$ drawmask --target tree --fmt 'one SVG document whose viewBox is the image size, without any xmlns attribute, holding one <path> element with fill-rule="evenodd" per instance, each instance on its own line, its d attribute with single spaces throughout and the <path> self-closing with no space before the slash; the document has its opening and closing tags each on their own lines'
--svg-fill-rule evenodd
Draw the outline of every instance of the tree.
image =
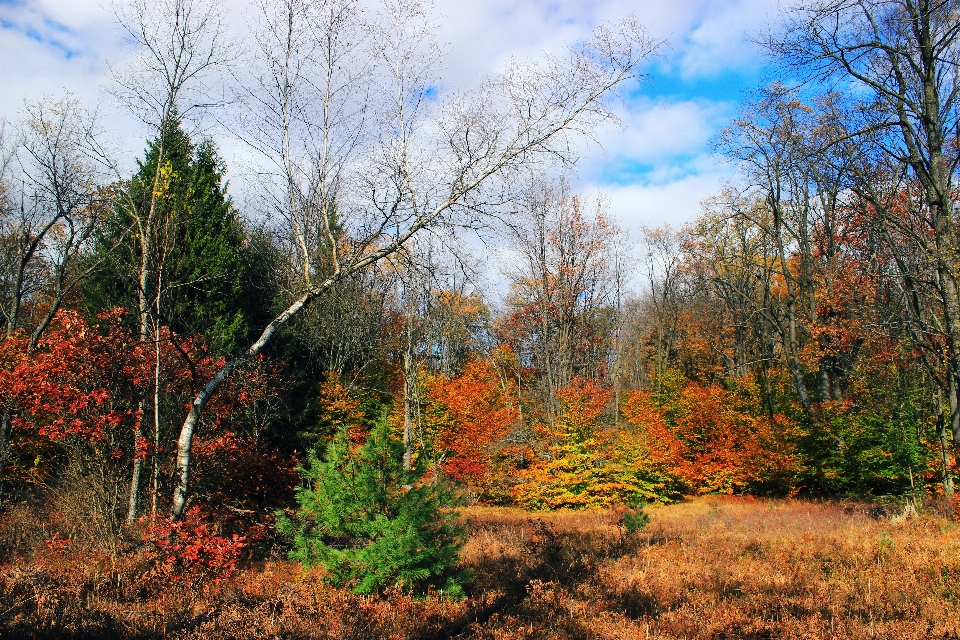
<svg viewBox="0 0 960 640">
<path fill-rule="evenodd" d="M 477 347 L 486 327 L 487 309 L 478 293 L 466 294 L 469 276 L 457 279 L 457 267 L 466 272 L 470 265 L 448 244 L 438 252 L 431 236 L 424 242 L 411 242 L 399 256 L 397 290 L 403 327 L 401 339 L 403 387 L 405 465 L 409 468 L 414 454 L 415 436 L 419 435 L 421 448 L 426 449 L 421 407 L 423 396 L 420 383 L 424 371 L 452 377 L 451 369 L 461 370 Z M 453 264 L 444 259 L 446 253 L 451 254 Z M 452 274 L 447 268 L 452 265 Z"/>
<path fill-rule="evenodd" d="M 496 360 L 503 357 L 502 348 L 489 359 L 476 359 L 469 362 L 461 375 L 449 379 L 441 374 L 427 376 L 423 383 L 424 388 L 422 409 L 425 437 L 428 443 L 425 453 L 430 461 L 455 480 L 465 482 L 483 491 L 488 489 L 488 468 L 491 458 L 491 448 L 515 426 L 520 414 L 496 366 Z"/>
<path fill-rule="evenodd" d="M 515 240 L 520 259 L 515 271 L 508 301 L 511 313 L 500 325 L 501 338 L 511 344 L 524 361 L 535 368 L 542 387 L 540 392 L 547 415 L 560 414 L 557 393 L 576 377 L 599 378 L 605 375 L 613 334 L 612 315 L 615 311 L 622 248 L 618 244 L 621 232 L 605 213 L 605 203 L 601 198 L 590 208 L 561 184 L 557 186 L 537 185 L 527 191 L 523 221 L 514 227 Z"/>
<path fill-rule="evenodd" d="M 359 448 L 352 447 L 347 427 L 341 428 L 321 461 L 314 449 L 301 473 L 308 484 L 297 491 L 297 523 L 281 518 L 281 529 L 294 536 L 294 549 L 290 556 L 308 567 L 320 564 L 329 571 L 331 583 L 352 587 L 357 594 L 377 593 L 394 586 L 420 594 L 436 586 L 454 598 L 462 594 L 461 577 L 456 570 L 457 554 L 462 543 L 462 532 L 451 522 L 457 514 L 440 509 L 446 504 L 438 486 L 422 482 L 422 469 L 405 470 L 403 463 L 404 445 L 392 437 L 388 421 L 382 418 Z"/>
<path fill-rule="evenodd" d="M 766 281 L 771 285 L 767 299 L 776 298 L 780 304 L 764 306 L 768 321 L 780 338 L 784 361 L 792 375 L 801 406 L 808 415 L 814 414 L 814 400 L 808 388 L 802 353 L 806 323 L 815 316 L 809 241 L 811 196 L 809 185 L 809 157 L 806 152 L 804 134 L 810 109 L 779 86 L 775 86 L 743 111 L 748 117 L 739 118 L 725 130 L 722 146 L 727 154 L 741 162 L 751 186 L 756 190 L 755 202 L 748 197 L 744 207 L 736 210 L 736 215 L 748 217 L 750 223 L 763 234 L 774 255 L 771 270 L 775 279 Z"/>
<path fill-rule="evenodd" d="M 770 419 L 762 413 L 749 387 L 729 391 L 716 384 L 705 387 L 679 377 L 657 394 L 641 391 L 632 392 L 624 407 L 624 415 L 634 428 L 634 442 L 643 442 L 641 453 L 653 466 L 682 481 L 686 490 L 701 494 L 741 492 L 766 486 L 775 490 L 791 487 L 791 473 L 796 470 L 796 458 L 792 448 L 792 425 L 781 415 Z"/>
<path fill-rule="evenodd" d="M 685 300 L 682 268 L 683 256 L 680 245 L 683 236 L 668 227 L 655 229 L 643 229 L 650 291 L 650 302 L 655 316 L 654 381 L 658 388 L 669 367 L 670 356 L 678 340 L 678 334 L 681 330 L 681 316 Z"/>
<path fill-rule="evenodd" d="M 77 262 L 99 222 L 105 198 L 100 186 L 97 168 L 87 155 L 87 145 L 95 126 L 92 118 L 70 96 L 58 101 L 26 103 L 23 124 L 11 156 L 6 159 L 4 168 L 19 171 L 4 171 L 4 203 L 0 232 L 3 243 L 4 285 L 0 305 L 7 336 L 23 324 L 24 303 L 29 303 L 31 320 L 28 324 L 33 346 L 56 314 L 65 298 L 93 269 L 77 269 Z"/>
<path fill-rule="evenodd" d="M 31 433 L 47 441 L 66 458 L 67 492 L 76 491 L 70 500 L 83 530 L 94 533 L 100 541 L 115 549 L 120 520 L 121 488 L 127 460 L 146 456 L 145 442 L 134 438 L 142 418 L 136 403 L 148 390 L 150 354 L 120 322 L 122 314 L 116 311 L 100 314 L 98 328 L 76 311 L 67 309 L 58 314 L 33 348 L 29 348 L 29 339 L 19 331 L 0 344 L 3 366 L 0 372 L 0 394 L 11 411 L 12 423 L 20 432 Z M 46 454 L 51 465 L 60 456 Z"/>
<path fill-rule="evenodd" d="M 633 20 L 597 29 L 592 39 L 572 50 L 565 59 L 550 57 L 541 64 L 513 64 L 475 92 L 459 94 L 428 109 L 429 86 L 421 42 L 429 32 L 426 9 L 420 5 L 388 4 L 389 20 L 375 43 L 385 80 L 381 115 L 368 121 L 347 108 L 358 100 L 352 80 L 338 75 L 349 71 L 324 56 L 324 78 L 336 78 L 324 84 L 319 120 L 293 116 L 291 73 L 295 52 L 291 28 L 300 16 L 288 4 L 279 19 L 268 23 L 281 30 L 257 41 L 279 43 L 264 56 L 273 70 L 264 74 L 261 88 L 282 87 L 279 92 L 260 99 L 273 155 L 266 154 L 278 170 L 274 203 L 287 227 L 290 249 L 297 256 L 302 278 L 289 303 L 242 355 L 226 363 L 195 397 L 181 427 L 172 514 L 175 519 L 182 515 L 189 489 L 191 442 L 201 414 L 212 396 L 238 366 L 260 353 L 287 323 L 337 283 L 399 252 L 412 238 L 436 226 L 466 219 L 502 203 L 522 171 L 557 157 L 571 159 L 573 135 L 610 119 L 603 100 L 617 87 L 635 76 L 637 66 L 656 46 Z M 291 154 L 294 125 L 308 127 L 320 149 L 341 149 L 338 156 L 312 155 L 321 161 L 297 167 Z M 330 12 L 310 30 L 323 44 L 351 49 L 357 34 L 343 30 L 337 11 Z M 339 219 L 351 232 L 349 242 L 333 237 L 333 223 Z M 346 189 L 347 170 L 359 167 L 351 179 L 360 189 L 349 194 Z M 360 148 L 344 140 L 369 140 L 359 163 Z M 343 96 L 347 102 L 333 107 L 336 96 Z"/>
<path fill-rule="evenodd" d="M 195 145 L 176 118 L 168 122 L 160 137 L 151 142 L 135 174 L 127 183 L 125 198 L 113 210 L 97 239 L 97 251 L 91 258 L 110 264 L 88 280 L 84 288 L 86 304 L 94 310 L 120 306 L 133 310 L 138 308 L 140 295 L 138 266 L 144 261 L 140 253 L 146 248 L 139 238 L 131 238 L 127 230 L 152 206 L 158 223 L 152 243 L 157 280 L 152 287 L 150 334 L 155 334 L 157 326 L 165 326 L 180 336 L 202 336 L 215 354 L 234 354 L 250 337 L 251 327 L 269 313 L 270 298 L 252 294 L 263 288 L 263 275 L 256 268 L 265 257 L 249 244 L 247 230 L 225 189 L 225 167 L 212 141 L 206 139 Z M 160 186 L 153 184 L 162 150 L 164 155 Z"/>
<path fill-rule="evenodd" d="M 125 183 L 124 191 L 97 237 L 97 247 L 87 258 L 90 263 L 104 265 L 84 285 L 85 301 L 93 312 L 118 306 L 137 311 L 142 301 L 143 251 L 154 252 L 147 260 L 156 280 L 150 283 L 151 300 L 149 316 L 133 316 L 148 323 L 147 334 L 139 326 L 141 339 L 155 342 L 154 446 L 158 448 L 163 396 L 160 388 L 161 340 L 170 340 L 185 359 L 191 349 L 175 342 L 201 335 L 214 354 L 232 355 L 250 336 L 251 327 L 269 313 L 272 300 L 254 293 L 262 290 L 264 277 L 257 264 L 265 257 L 247 242 L 247 232 L 226 191 L 223 174 L 225 169 L 212 142 L 207 139 L 195 146 L 173 112 L 157 139 L 151 142 L 135 175 Z M 140 467 L 135 464 L 132 477 L 129 520 L 135 519 L 139 494 Z M 153 236 L 148 243 L 138 234 L 130 232 L 140 218 L 152 217 Z M 196 369 L 197 362 L 186 362 L 186 366 Z"/>
<path fill-rule="evenodd" d="M 130 65 L 114 75 L 114 95 L 154 133 L 158 142 L 152 176 L 146 177 L 146 202 L 138 202 L 137 193 L 121 191 L 118 200 L 132 221 L 131 235 L 138 245 L 137 286 L 137 313 L 140 341 L 158 337 L 159 325 L 153 316 L 158 300 L 163 271 L 157 261 L 163 253 L 161 237 L 168 220 L 162 218 L 163 200 L 168 199 L 168 182 L 172 168 L 167 154 L 184 151 L 166 148 L 167 134 L 179 128 L 180 119 L 213 106 L 217 100 L 211 101 L 208 82 L 210 73 L 227 65 L 231 58 L 231 46 L 226 37 L 219 3 L 215 0 L 127 0 L 126 4 L 115 4 L 113 8 L 118 21 L 138 49 Z M 142 462 L 135 458 L 132 472 L 128 520 L 132 522 L 136 515 Z M 103 147 L 98 147 L 100 161 L 112 172 L 118 184 L 126 183 L 118 164 Z"/>
<path fill-rule="evenodd" d="M 667 479 L 650 464 L 622 434 L 609 431 L 603 423 L 602 415 L 613 394 L 594 381 L 577 378 L 558 392 L 561 413 L 552 420 L 552 426 L 542 425 L 540 429 L 547 446 L 533 465 L 522 472 L 523 482 L 514 487 L 513 494 L 519 504 L 533 509 L 584 508 L 605 507 L 620 504 L 637 504 L 652 501 L 666 501 L 676 497 Z"/>
<path fill-rule="evenodd" d="M 173 155 L 188 156 L 189 139 L 177 133 L 182 118 L 209 106 L 207 78 L 212 71 L 227 64 L 231 55 L 225 35 L 219 4 L 214 0 L 164 0 L 157 2 L 142 0 L 131 0 L 126 4 L 113 7 L 118 20 L 138 48 L 137 56 L 122 72 L 115 75 L 115 95 L 155 133 L 153 175 L 141 175 L 140 192 L 123 193 L 120 202 L 133 222 L 140 261 L 137 271 L 138 322 L 141 339 L 148 339 L 151 327 L 150 316 L 155 298 L 157 259 L 158 253 L 154 245 L 164 225 L 159 199 L 167 192 L 164 172 L 174 170 L 168 162 Z M 100 156 L 113 170 L 121 183 L 124 177 L 106 153 Z"/>
<path fill-rule="evenodd" d="M 861 110 L 864 125 L 858 132 L 862 157 L 876 161 L 854 173 L 853 189 L 870 204 L 871 212 L 881 226 L 893 225 L 916 239 L 933 268 L 938 320 L 946 343 L 946 378 L 938 381 L 949 400 L 954 445 L 960 442 L 960 298 L 958 294 L 955 187 L 960 154 L 956 150 L 956 133 L 960 124 L 960 22 L 957 18 L 960 5 L 952 0 L 821 0 L 793 9 L 781 33 L 772 34 L 767 41 L 771 51 L 791 69 L 814 81 L 853 83 L 860 93 L 847 92 L 847 98 Z M 903 200 L 892 196 L 902 189 L 910 192 L 913 180 L 919 188 L 915 198 L 908 198 L 910 213 L 918 225 L 898 225 L 898 215 L 889 205 Z"/>
</svg>

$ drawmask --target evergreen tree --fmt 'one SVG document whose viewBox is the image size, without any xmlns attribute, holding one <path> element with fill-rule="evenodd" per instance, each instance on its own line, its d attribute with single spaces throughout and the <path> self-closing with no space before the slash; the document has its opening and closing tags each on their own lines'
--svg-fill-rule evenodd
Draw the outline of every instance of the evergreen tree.
<svg viewBox="0 0 960 640">
<path fill-rule="evenodd" d="M 225 166 L 212 142 L 206 139 L 196 146 L 175 119 L 150 144 L 142 161 L 105 225 L 91 260 L 105 259 L 107 266 L 88 281 L 84 293 L 88 308 L 93 312 L 114 306 L 136 309 L 139 283 L 136 276 L 144 245 L 136 235 L 133 215 L 152 206 L 160 208 L 153 246 L 157 274 L 151 298 L 160 297 L 158 322 L 181 335 L 202 335 L 215 353 L 235 353 L 251 339 L 254 330 L 268 321 L 270 298 L 263 295 L 271 276 L 272 244 L 247 232 L 225 189 Z"/>
<path fill-rule="evenodd" d="M 384 419 L 375 426 L 362 446 L 352 451 L 347 427 L 341 428 L 321 461 L 313 451 L 302 473 L 308 485 L 298 490 L 297 500 L 300 506 L 296 522 L 281 517 L 280 529 L 294 536 L 294 548 L 290 555 L 306 567 L 321 565 L 327 569 L 331 583 L 351 586 L 357 594 L 375 593 L 394 585 L 415 593 L 423 593 L 431 587 L 439 587 L 450 597 L 460 597 L 463 574 L 456 571 L 457 555 L 462 543 L 462 530 L 451 522 L 457 514 L 441 510 L 447 499 L 439 487 L 423 483 L 422 470 L 405 471 L 402 464 L 403 444 L 391 436 L 388 422 Z"/>
<path fill-rule="evenodd" d="M 271 260 L 264 260 L 265 245 L 249 243 L 243 224 L 227 194 L 223 178 L 225 167 L 212 142 L 206 139 L 195 150 L 185 177 L 185 205 L 173 224 L 167 271 L 171 285 L 165 308 L 161 305 L 162 316 L 175 332 L 190 335 L 201 334 L 215 353 L 234 353 L 246 346 L 254 331 L 268 322 L 269 296 L 263 295 L 270 289 L 262 284 L 270 275 L 264 268 Z"/>
</svg>

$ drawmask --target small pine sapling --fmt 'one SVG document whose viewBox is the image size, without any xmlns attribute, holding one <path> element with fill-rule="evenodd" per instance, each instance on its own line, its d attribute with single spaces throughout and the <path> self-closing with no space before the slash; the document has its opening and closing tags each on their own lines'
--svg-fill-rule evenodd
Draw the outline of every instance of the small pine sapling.
<svg viewBox="0 0 960 640">
<path fill-rule="evenodd" d="M 307 484 L 296 493 L 299 509 L 295 519 L 278 518 L 281 531 L 293 537 L 292 558 L 300 561 L 305 568 L 320 565 L 326 569 L 332 584 L 351 587 L 355 594 L 377 593 L 394 586 L 419 595 L 438 588 L 448 597 L 462 597 L 463 572 L 457 570 L 458 553 L 463 543 L 463 531 L 452 522 L 457 514 L 442 508 L 448 501 L 442 487 L 422 483 L 423 471 L 416 468 L 408 472 L 403 469 L 403 444 L 391 436 L 388 422 L 384 418 L 373 429 L 362 446 L 352 450 L 347 426 L 341 427 L 322 460 L 312 451 L 301 473 Z"/>
<path fill-rule="evenodd" d="M 633 534 L 641 531 L 649 524 L 650 520 L 649 514 L 645 513 L 642 508 L 642 504 L 638 501 L 633 501 L 629 506 L 630 508 L 623 513 L 621 524 L 628 534 Z"/>
</svg>

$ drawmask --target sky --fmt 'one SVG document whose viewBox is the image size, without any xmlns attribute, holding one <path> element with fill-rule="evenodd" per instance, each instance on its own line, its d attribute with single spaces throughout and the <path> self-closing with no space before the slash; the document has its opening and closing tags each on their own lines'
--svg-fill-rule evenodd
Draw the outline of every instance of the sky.
<svg viewBox="0 0 960 640">
<path fill-rule="evenodd" d="M 712 152 L 712 141 L 735 115 L 745 94 L 765 81 L 764 54 L 750 39 L 777 19 L 777 0 L 436 0 L 438 39 L 447 46 L 441 74 L 447 86 L 471 87 L 512 57 L 524 59 L 546 52 L 559 52 L 567 44 L 585 38 L 597 24 L 634 13 L 654 38 L 666 42 L 658 57 L 650 59 L 642 70 L 646 78 L 625 92 L 616 108 L 623 126 L 600 131 L 597 144 L 584 150 L 578 170 L 578 188 L 585 193 L 603 192 L 610 203 L 610 211 L 627 231 L 637 233 L 641 226 L 680 225 L 699 214 L 701 200 L 719 193 L 725 182 L 734 179 L 734 169 Z M 72 92 L 91 108 L 98 105 L 133 158 L 142 150 L 146 133 L 113 105 L 105 90 L 110 84 L 110 68 L 121 68 L 131 51 L 112 15 L 109 0 L 0 0 L 0 117 L 15 122 L 25 101 Z M 242 28 L 248 0 L 224 0 L 225 10 L 237 28 Z M 231 162 L 231 146 L 220 142 L 226 161 Z"/>
</svg>

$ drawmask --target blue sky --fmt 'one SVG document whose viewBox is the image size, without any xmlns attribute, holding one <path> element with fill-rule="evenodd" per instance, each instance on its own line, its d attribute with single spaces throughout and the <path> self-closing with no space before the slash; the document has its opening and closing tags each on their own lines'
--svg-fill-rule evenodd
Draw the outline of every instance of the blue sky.
<svg viewBox="0 0 960 640">
<path fill-rule="evenodd" d="M 560 51 L 564 45 L 585 37 L 596 24 L 634 12 L 653 36 L 667 43 L 661 54 L 644 68 L 646 79 L 626 92 L 617 108 L 623 127 L 600 132 L 601 147 L 585 148 L 578 175 L 582 191 L 604 191 L 611 204 L 611 210 L 632 233 L 641 225 L 680 224 L 697 216 L 700 200 L 715 194 L 733 177 L 731 167 L 712 154 L 711 141 L 735 114 L 744 93 L 764 82 L 763 55 L 748 38 L 776 19 L 776 0 L 437 0 L 439 39 L 447 44 L 443 77 L 450 86 L 471 86 L 511 57 L 533 57 L 544 51 Z M 128 49 L 103 0 L 0 0 L 0 80 L 3 84 L 0 115 L 14 121 L 24 100 L 71 91 L 92 107 L 98 105 L 109 117 L 119 145 L 136 155 L 142 147 L 143 133 L 133 120 L 114 110 L 103 89 L 109 84 L 109 68 L 122 66 Z M 240 30 L 247 0 L 224 0 L 226 13 Z M 221 141 L 225 156 L 230 160 L 230 142 Z"/>
</svg>

